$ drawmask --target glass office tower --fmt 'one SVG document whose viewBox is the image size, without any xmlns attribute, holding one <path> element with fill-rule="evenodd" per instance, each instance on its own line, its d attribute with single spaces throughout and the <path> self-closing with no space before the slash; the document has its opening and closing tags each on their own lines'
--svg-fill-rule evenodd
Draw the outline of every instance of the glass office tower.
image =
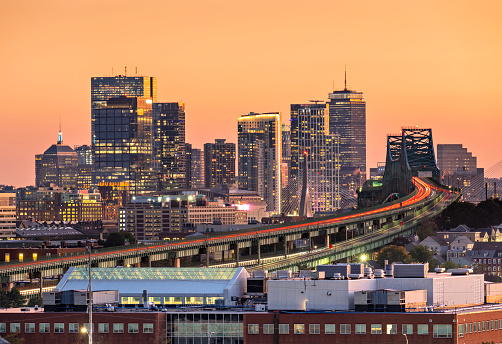
<svg viewBox="0 0 502 344">
<path fill-rule="evenodd" d="M 185 188 L 189 187 L 188 183 L 186 165 L 185 126 L 185 103 L 172 102 L 174 103 L 153 103 L 154 142 L 155 160 L 156 168 L 159 169 L 162 190 L 168 189 Z"/>
<path fill-rule="evenodd" d="M 297 190 L 289 190 L 289 198 L 296 203 L 290 206 L 294 209 L 298 200 L 302 183 L 303 171 L 307 168 L 309 194 L 311 199 L 313 213 L 327 213 L 332 212 L 340 208 L 339 184 L 339 135 L 331 135 L 329 129 L 329 117 L 327 104 L 317 102 L 313 104 L 291 104 L 291 166 L 290 179 L 288 188 Z"/>
<path fill-rule="evenodd" d="M 238 118 L 238 180 L 240 189 L 255 191 L 264 199 L 267 204 L 267 211 L 271 211 L 279 214 L 281 201 L 281 159 L 282 155 L 281 151 L 282 145 L 281 114 L 277 112 L 272 113 L 251 113 Z"/>
<path fill-rule="evenodd" d="M 357 200 L 356 190 L 362 186 L 366 178 L 366 103 L 363 98 L 363 93 L 350 90 L 346 89 L 339 91 L 335 91 L 329 94 L 329 133 L 339 135 L 340 139 L 340 184 L 342 199 L 342 208 L 349 208 L 357 205 Z"/>
</svg>

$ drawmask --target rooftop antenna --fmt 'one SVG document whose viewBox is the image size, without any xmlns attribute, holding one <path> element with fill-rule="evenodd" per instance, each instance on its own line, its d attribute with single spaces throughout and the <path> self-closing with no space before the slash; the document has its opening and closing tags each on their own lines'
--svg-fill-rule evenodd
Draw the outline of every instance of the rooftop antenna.
<svg viewBox="0 0 502 344">
<path fill-rule="evenodd" d="M 139 68 L 135 67 L 136 78 L 138 75 L 138 69 Z"/>
<path fill-rule="evenodd" d="M 114 75 L 113 70 L 113 66 L 112 69 L 112 76 L 111 74 L 112 78 Z"/>
<path fill-rule="evenodd" d="M 124 65 L 125 72 L 125 76 L 127 76 L 127 65 Z"/>
<path fill-rule="evenodd" d="M 335 82 L 333 79 L 333 93 L 335 90 Z"/>
<path fill-rule="evenodd" d="M 345 89 L 343 90 L 347 90 L 347 80 L 346 67 L 346 63 L 345 66 Z"/>
<path fill-rule="evenodd" d="M 61 144 L 63 143 L 62 138 L 61 123 L 61 114 L 59 117 L 59 127 L 58 140 L 57 144 Z"/>
</svg>

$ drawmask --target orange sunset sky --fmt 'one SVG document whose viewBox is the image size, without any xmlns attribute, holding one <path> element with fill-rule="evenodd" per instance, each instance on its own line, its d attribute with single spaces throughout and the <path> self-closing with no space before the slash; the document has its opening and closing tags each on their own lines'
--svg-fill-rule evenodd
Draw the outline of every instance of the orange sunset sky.
<svg viewBox="0 0 502 344">
<path fill-rule="evenodd" d="M 22 0 L 0 2 L 0 67 L 2 71 L 0 85 L 0 184 L 12 184 L 18 187 L 35 184 L 34 157 L 56 142 L 60 116 L 62 120 L 64 144 L 90 144 L 90 77 L 122 73 L 124 64 L 128 65 L 128 75 L 133 75 L 136 66 L 139 74 L 158 77 L 158 101 L 182 101 L 186 103 L 187 141 L 197 148 L 220 137 L 236 143 L 237 117 L 250 112 L 282 111 L 284 124 L 289 121 L 289 104 L 306 102 L 311 99 L 326 99 L 329 91 L 343 88 L 344 67 L 346 63 L 349 88 L 363 92 L 367 103 L 367 165 L 372 167 L 385 159 L 386 134 L 398 132 L 401 126 L 419 126 L 433 129 L 434 143 L 463 143 L 478 159 L 478 166 L 487 169 L 501 160 L 502 96 L 502 1 L 337 1 L 237 1 L 137 1 L 121 0 L 59 1 Z"/>
</svg>

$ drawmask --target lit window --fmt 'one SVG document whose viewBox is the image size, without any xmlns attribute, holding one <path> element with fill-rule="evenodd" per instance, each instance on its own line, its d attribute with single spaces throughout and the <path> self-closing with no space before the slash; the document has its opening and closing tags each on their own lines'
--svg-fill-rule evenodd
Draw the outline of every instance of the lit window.
<svg viewBox="0 0 502 344">
<path fill-rule="evenodd" d="M 386 329 L 386 333 L 389 334 L 397 334 L 397 325 L 395 324 L 387 324 Z"/>
<path fill-rule="evenodd" d="M 64 333 L 64 323 L 54 323 L 54 333 Z"/>
<path fill-rule="evenodd" d="M 294 334 L 304 334 L 305 332 L 305 325 L 303 324 L 294 324 Z"/>
<path fill-rule="evenodd" d="M 371 334 L 382 334 L 382 325 L 380 324 L 371 324 Z"/>
<path fill-rule="evenodd" d="M 248 334 L 259 334 L 259 325 L 257 324 L 248 324 Z"/>
</svg>

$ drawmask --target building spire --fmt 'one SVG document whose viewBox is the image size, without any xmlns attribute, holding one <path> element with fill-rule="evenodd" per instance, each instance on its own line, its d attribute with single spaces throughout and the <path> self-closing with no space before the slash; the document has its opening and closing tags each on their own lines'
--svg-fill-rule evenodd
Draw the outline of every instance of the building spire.
<svg viewBox="0 0 502 344">
<path fill-rule="evenodd" d="M 345 66 L 345 86 L 344 90 L 347 90 L 347 78 L 346 67 L 346 63 Z"/>
<path fill-rule="evenodd" d="M 61 115 L 59 118 L 59 128 L 58 139 L 57 144 L 59 145 L 63 143 L 62 138 L 61 122 Z"/>
</svg>

